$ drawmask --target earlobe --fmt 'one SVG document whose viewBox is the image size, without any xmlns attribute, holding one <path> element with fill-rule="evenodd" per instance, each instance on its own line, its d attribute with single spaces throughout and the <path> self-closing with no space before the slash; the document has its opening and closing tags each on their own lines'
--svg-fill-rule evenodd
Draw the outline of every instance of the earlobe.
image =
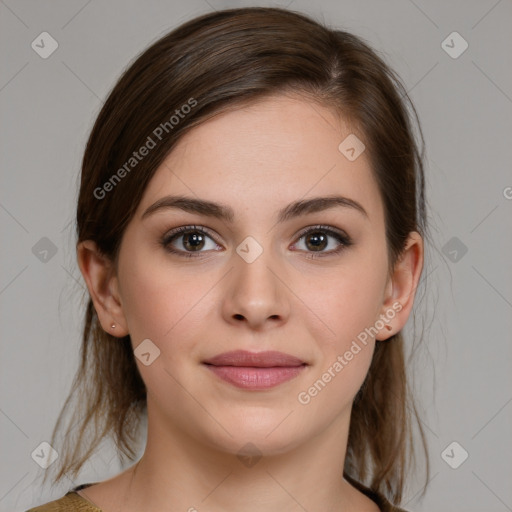
<svg viewBox="0 0 512 512">
<path fill-rule="evenodd" d="M 126 322 L 123 311 L 118 288 L 117 282 L 112 261 L 101 253 L 94 242 L 90 240 L 86 240 L 77 244 L 77 259 L 80 270 L 86 283 L 99 320 L 104 330 L 111 335 L 118 337 L 122 337 L 127 335 Z"/>
<path fill-rule="evenodd" d="M 383 341 L 400 331 L 405 326 L 413 306 L 417 287 L 423 266 L 423 250 L 424 252 L 423 240 L 420 234 L 416 232 L 411 232 L 409 236 L 404 249 L 394 268 L 393 273 L 387 284 L 385 298 L 380 317 L 385 325 L 376 336 L 376 339 Z"/>
</svg>

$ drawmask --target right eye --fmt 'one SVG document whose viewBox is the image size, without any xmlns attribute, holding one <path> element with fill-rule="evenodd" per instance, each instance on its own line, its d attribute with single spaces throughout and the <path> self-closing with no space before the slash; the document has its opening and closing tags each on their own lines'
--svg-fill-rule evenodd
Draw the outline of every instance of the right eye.
<svg viewBox="0 0 512 512">
<path fill-rule="evenodd" d="M 183 226 L 174 229 L 166 233 L 162 239 L 161 244 L 165 250 L 171 253 L 188 258 L 193 257 L 199 257 L 201 253 L 206 252 L 201 250 L 206 244 L 208 238 L 214 243 L 210 250 L 214 250 L 217 245 L 213 239 L 205 230 L 194 225 L 195 226 Z M 174 244 L 177 240 L 179 244 L 182 248 L 178 250 Z M 197 255 L 193 253 L 198 253 Z"/>
</svg>

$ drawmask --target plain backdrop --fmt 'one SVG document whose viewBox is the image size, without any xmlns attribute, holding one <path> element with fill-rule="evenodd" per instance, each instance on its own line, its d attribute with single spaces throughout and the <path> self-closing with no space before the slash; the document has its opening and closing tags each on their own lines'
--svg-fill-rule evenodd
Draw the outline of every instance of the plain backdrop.
<svg viewBox="0 0 512 512">
<path fill-rule="evenodd" d="M 84 145 L 95 118 L 116 79 L 137 54 L 172 28 L 200 14 L 227 8 L 260 5 L 288 7 L 360 36 L 372 45 L 400 75 L 418 111 L 426 142 L 427 189 L 434 244 L 427 248 L 423 298 L 414 310 L 424 325 L 424 339 L 409 366 L 423 416 L 432 467 L 429 489 L 423 500 L 417 499 L 422 475 L 410 480 L 403 507 L 416 512 L 502 512 L 512 509 L 512 338 L 512 171 L 512 3 L 508 0 L 415 1 L 288 0 L 271 4 L 215 0 L 143 1 L 56 0 L 51 2 L 2 0 L 0 4 L 0 109 L 1 179 L 0 204 L 1 244 L 0 301 L 1 354 L 0 427 L 1 437 L 0 510 L 14 512 L 58 498 L 75 485 L 107 479 L 123 470 L 108 442 L 75 481 L 65 480 L 59 488 L 41 487 L 43 471 L 32 456 L 49 437 L 77 367 L 82 323 L 81 295 L 84 285 L 75 260 L 74 220 L 78 178 Z"/>
</svg>

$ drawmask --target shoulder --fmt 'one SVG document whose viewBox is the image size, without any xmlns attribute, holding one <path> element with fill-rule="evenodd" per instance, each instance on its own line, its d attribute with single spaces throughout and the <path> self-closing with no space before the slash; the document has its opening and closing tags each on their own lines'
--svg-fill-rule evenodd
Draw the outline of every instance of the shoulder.
<svg viewBox="0 0 512 512">
<path fill-rule="evenodd" d="M 59 499 L 55 500 L 28 510 L 25 512 L 98 512 L 102 512 L 101 510 L 93 505 L 76 493 L 71 491 Z"/>
<path fill-rule="evenodd" d="M 348 481 L 353 487 L 359 491 L 373 502 L 378 508 L 382 512 L 407 512 L 406 510 L 401 508 L 394 505 L 381 493 L 375 490 L 370 489 L 355 479 L 344 473 L 344 479 Z"/>
</svg>

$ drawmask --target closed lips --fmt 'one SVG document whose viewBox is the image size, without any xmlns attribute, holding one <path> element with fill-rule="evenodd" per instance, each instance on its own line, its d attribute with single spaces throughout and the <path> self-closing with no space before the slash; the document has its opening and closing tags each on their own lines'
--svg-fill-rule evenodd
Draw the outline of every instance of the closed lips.
<svg viewBox="0 0 512 512">
<path fill-rule="evenodd" d="M 252 367 L 268 368 L 273 367 L 298 367 L 308 364 L 294 356 L 280 352 L 274 351 L 259 352 L 257 353 L 239 350 L 220 354 L 204 361 L 204 364 L 219 366 L 229 366 Z"/>
<path fill-rule="evenodd" d="M 307 363 L 294 356 L 280 352 L 274 351 L 258 352 L 258 353 L 240 350 L 223 353 L 204 361 L 205 367 L 219 378 L 227 383 L 245 391 L 262 391 L 271 389 L 296 377 L 307 367 Z"/>
</svg>

